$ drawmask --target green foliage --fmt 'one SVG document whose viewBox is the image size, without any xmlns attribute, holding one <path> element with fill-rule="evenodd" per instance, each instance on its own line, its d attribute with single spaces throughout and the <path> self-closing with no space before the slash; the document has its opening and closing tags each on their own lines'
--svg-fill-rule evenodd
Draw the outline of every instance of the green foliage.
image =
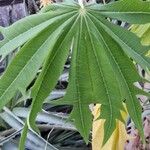
<svg viewBox="0 0 150 150">
<path fill-rule="evenodd" d="M 36 130 L 35 121 L 38 112 L 41 110 L 43 102 L 54 88 L 58 79 L 61 74 L 70 49 L 72 49 L 72 58 L 69 79 L 69 83 L 66 94 L 63 99 L 53 102 L 62 105 L 73 105 L 73 109 L 71 113 L 70 117 L 74 122 L 78 130 L 84 138 L 87 144 L 92 123 L 92 117 L 88 104 L 97 103 L 101 104 L 101 114 L 100 119 L 105 119 L 104 138 L 103 144 L 105 144 L 115 129 L 116 123 L 116 119 L 123 121 L 123 120 L 119 111 L 124 110 L 123 103 L 125 101 L 129 113 L 140 133 L 143 135 L 141 116 L 141 106 L 135 95 L 141 94 L 148 95 L 133 85 L 136 82 L 143 80 L 138 74 L 131 58 L 140 65 L 144 69 L 150 68 L 150 60 L 146 55 L 149 49 L 149 46 L 142 46 L 139 38 L 132 33 L 121 27 L 113 24 L 107 17 L 125 21 L 129 23 L 145 24 L 149 22 L 150 14 L 150 2 L 146 2 L 138 0 L 121 0 L 121 1 L 103 5 L 98 4 L 88 5 L 82 8 L 75 2 L 55 4 L 46 7 L 38 14 L 27 17 L 21 20 L 9 27 L 0 29 L 5 38 L 0 43 L 0 55 L 4 57 L 13 50 L 19 46 L 21 47 L 18 53 L 0 80 L 0 109 L 4 107 L 19 89 L 23 93 L 25 93 L 28 86 L 34 78 L 39 68 L 42 67 L 42 71 L 39 76 L 34 85 L 31 92 L 31 96 L 33 99 L 30 113 L 26 125 L 24 134 L 26 134 L 27 128 Z M 24 139 L 20 142 L 24 144 Z M 26 138 L 23 134 L 23 139 Z"/>
</svg>

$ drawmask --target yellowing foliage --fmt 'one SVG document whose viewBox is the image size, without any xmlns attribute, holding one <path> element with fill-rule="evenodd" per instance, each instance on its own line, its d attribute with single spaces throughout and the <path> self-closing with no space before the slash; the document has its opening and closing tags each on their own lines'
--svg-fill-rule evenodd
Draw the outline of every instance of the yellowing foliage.
<svg viewBox="0 0 150 150">
<path fill-rule="evenodd" d="M 45 6 L 53 2 L 51 1 L 53 0 L 40 0 L 41 4 L 41 6 Z"/>
<path fill-rule="evenodd" d="M 124 148 L 125 143 L 128 137 L 128 136 L 126 132 L 125 126 L 121 121 L 117 121 L 116 126 L 116 128 L 109 140 L 104 146 L 103 148 L 102 145 L 104 134 L 104 123 L 105 121 L 101 119 L 99 120 L 96 119 L 99 117 L 100 113 L 100 105 L 96 105 L 93 112 L 94 118 L 93 126 L 92 143 L 92 150 L 123 150 Z M 122 115 L 125 120 L 127 118 L 127 114 L 126 112 L 122 112 Z"/>
<path fill-rule="evenodd" d="M 142 44 L 146 45 L 150 45 L 150 24 L 145 24 L 147 25 L 134 25 L 131 27 L 131 31 L 135 33 L 135 34 L 141 38 L 142 42 Z"/>
</svg>

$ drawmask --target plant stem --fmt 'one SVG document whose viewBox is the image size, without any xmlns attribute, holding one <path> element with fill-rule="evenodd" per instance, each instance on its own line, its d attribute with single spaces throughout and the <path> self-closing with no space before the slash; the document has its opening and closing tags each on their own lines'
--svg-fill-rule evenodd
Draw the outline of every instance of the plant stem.
<svg viewBox="0 0 150 150">
<path fill-rule="evenodd" d="M 78 2 L 82 9 L 83 7 L 84 9 L 83 1 L 84 0 L 78 0 Z"/>
<path fill-rule="evenodd" d="M 103 4 L 106 4 L 106 2 L 107 1 L 103 0 Z"/>
</svg>

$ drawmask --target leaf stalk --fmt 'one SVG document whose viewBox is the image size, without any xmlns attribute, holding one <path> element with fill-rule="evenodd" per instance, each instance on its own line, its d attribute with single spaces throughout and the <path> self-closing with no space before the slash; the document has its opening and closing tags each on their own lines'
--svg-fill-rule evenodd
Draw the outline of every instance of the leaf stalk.
<svg viewBox="0 0 150 150">
<path fill-rule="evenodd" d="M 78 0 L 78 2 L 82 9 L 84 8 L 83 0 Z"/>
</svg>

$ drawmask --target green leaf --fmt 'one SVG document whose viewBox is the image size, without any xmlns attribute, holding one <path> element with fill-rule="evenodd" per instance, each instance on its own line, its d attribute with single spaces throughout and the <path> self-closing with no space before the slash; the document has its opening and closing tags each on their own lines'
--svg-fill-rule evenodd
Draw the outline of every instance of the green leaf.
<svg viewBox="0 0 150 150">
<path fill-rule="evenodd" d="M 112 66 L 110 65 L 110 61 L 107 57 L 105 50 L 101 45 L 100 36 L 98 35 L 94 35 L 91 33 L 96 33 L 93 24 L 89 24 L 89 21 L 81 19 L 81 22 L 78 37 L 75 42 L 75 47 L 73 50 L 72 60 L 69 84 L 66 95 L 63 100 L 60 101 L 61 104 L 73 105 L 74 108 L 71 114 L 71 118 L 75 121 L 75 124 L 83 137 L 88 143 L 88 136 L 90 132 L 92 120 L 88 105 L 92 103 L 100 103 L 105 105 L 110 108 L 107 110 L 110 111 L 108 118 L 106 118 L 110 120 L 108 128 L 113 127 L 112 124 L 114 124 L 116 118 L 122 120 L 120 113 L 120 110 L 123 109 L 121 96 L 121 92 L 114 93 L 117 91 L 120 91 L 118 84 L 117 86 L 118 81 L 114 73 Z M 107 132 L 106 141 L 107 141 L 109 137 L 115 128 L 111 128 L 110 132 Z M 116 115 L 112 112 L 118 112 Z M 108 75 L 108 71 L 109 73 L 111 75 Z M 103 110 L 102 113 L 103 115 Z"/>
<path fill-rule="evenodd" d="M 50 12 L 34 15 L 32 15 L 21 20 L 14 24 L 9 27 L 3 28 L 0 29 L 0 31 L 3 35 L 4 36 L 4 40 L 0 41 L 0 57 L 2 54 L 2 58 L 1 59 L 5 58 L 7 55 L 18 47 L 23 45 L 24 43 L 33 38 L 47 27 L 53 25 L 55 21 L 61 20 L 62 17 L 68 15 L 68 13 L 75 11 L 75 10 L 68 8 L 69 9 L 65 9 L 62 11 L 56 11 L 52 13 Z M 42 19 L 39 19 L 40 18 Z"/>
<path fill-rule="evenodd" d="M 75 28 L 78 18 L 77 16 L 73 16 L 73 18 L 67 21 L 66 22 L 65 27 L 62 33 L 58 39 L 56 44 L 54 46 L 51 53 L 48 56 L 44 65 L 42 72 L 38 78 L 32 90 L 33 103 L 32 104 L 31 112 L 28 119 L 28 126 L 33 127 L 31 128 L 36 128 L 35 125 L 35 121 L 37 114 L 41 109 L 43 102 L 45 99 L 53 89 L 55 86 L 60 75 L 63 70 L 64 65 L 66 60 L 69 53 L 70 48 L 72 43 L 72 38 L 75 32 Z"/>
<path fill-rule="evenodd" d="M 96 15 L 93 15 L 93 18 L 94 16 L 96 20 L 99 20 L 99 23 L 102 28 L 114 39 L 118 42 L 124 51 L 128 56 L 136 61 L 143 69 L 147 70 L 147 68 L 150 69 L 150 60 L 149 58 L 145 56 L 147 54 L 150 47 L 150 46 L 145 46 L 141 45 L 140 38 L 139 38 L 135 35 L 127 30 L 126 30 L 123 28 L 115 25 L 107 21 Z"/>
<path fill-rule="evenodd" d="M 145 23 L 149 22 L 150 14 L 149 2 L 146 2 L 138 0 L 128 1 L 130 0 L 123 0 L 105 5 L 96 4 L 84 6 L 82 9 L 78 4 L 73 2 L 56 4 L 49 5 L 38 14 L 27 18 L 11 26 L 9 30 L 2 29 L 2 33 L 7 37 L 1 42 L 0 46 L 3 58 L 11 51 L 15 48 L 25 43 L 17 55 L 8 68 L 6 72 L 0 80 L 0 108 L 2 108 L 13 96 L 18 89 L 23 92 L 33 79 L 41 66 L 42 70 L 32 89 L 32 95 L 33 100 L 30 114 L 27 120 L 27 124 L 28 128 L 36 129 L 35 120 L 38 113 L 41 110 L 43 102 L 54 88 L 62 71 L 71 47 L 71 65 L 69 77 L 69 84 L 67 88 L 67 92 L 63 99 L 53 102 L 62 105 L 72 105 L 73 109 L 70 116 L 79 131 L 88 144 L 88 141 L 92 123 L 92 116 L 89 107 L 90 104 L 97 103 L 101 104 L 101 114 L 99 118 L 105 120 L 104 135 L 103 146 L 107 141 L 115 129 L 117 120 L 123 121 L 120 111 L 124 111 L 123 102 L 126 103 L 129 114 L 142 136 L 143 136 L 141 113 L 141 107 L 139 102 L 136 97 L 139 94 L 148 96 L 149 94 L 135 87 L 134 83 L 142 80 L 135 68 L 135 67 L 131 58 L 145 69 L 150 69 L 150 59 L 144 55 L 146 55 L 150 46 L 145 46 L 141 45 L 140 39 L 129 31 L 110 22 L 107 17 L 114 18 L 132 23 Z M 30 31 L 32 32 L 31 37 L 28 37 Z M 15 33 L 16 28 L 17 26 L 19 31 Z M 32 21 L 32 26 L 29 22 L 28 19 Z M 23 143 L 25 139 L 23 135 Z M 26 133 L 25 129 L 24 136 Z"/>
<path fill-rule="evenodd" d="M 149 23 L 150 9 L 150 1 L 134 0 L 120 0 L 117 2 L 113 2 L 108 4 L 102 5 L 91 5 L 89 8 L 96 13 L 103 16 L 112 18 L 120 20 L 131 23 L 138 24 L 142 24 L 140 23 L 146 24 L 144 23 Z"/>
<path fill-rule="evenodd" d="M 46 57 L 53 47 L 58 38 L 62 31 L 65 26 L 65 24 L 69 18 L 74 14 L 72 12 L 66 16 L 62 17 L 58 20 L 56 20 L 55 25 L 53 24 L 47 28 L 41 33 L 23 46 L 15 58 L 5 72 L 0 81 L 0 101 L 1 101 L 0 105 L 0 109 L 9 102 L 9 101 L 14 95 L 17 90 L 19 90 L 23 93 L 25 92 L 26 88 L 34 78 L 38 70 L 41 66 Z M 62 23 L 65 22 L 64 24 Z"/>
<path fill-rule="evenodd" d="M 141 112 L 142 112 L 140 104 L 137 98 L 136 97 L 137 94 L 140 94 L 140 93 L 138 89 L 132 85 L 136 82 L 138 81 L 142 81 L 141 77 L 138 75 L 135 67 L 132 62 L 126 55 L 121 48 L 122 47 L 118 44 L 116 42 L 107 32 L 103 30 L 100 26 L 96 25 L 96 20 L 92 18 L 92 20 L 95 24 L 99 33 L 102 35 L 102 39 L 104 43 L 105 47 L 105 51 L 106 50 L 111 61 L 111 65 L 113 66 L 116 76 L 118 77 L 121 90 L 122 98 L 127 101 L 126 102 L 127 107 L 128 111 L 134 122 L 136 122 L 137 127 L 142 135 L 143 133 L 142 129 Z M 146 93 L 141 93 L 141 94 L 145 94 Z M 130 75 L 129 73 L 130 71 Z M 108 108 L 107 110 L 109 110 Z"/>
<path fill-rule="evenodd" d="M 62 3 L 54 3 L 46 6 L 41 9 L 40 13 L 47 13 L 45 12 L 57 13 L 54 11 L 58 11 L 56 12 L 60 11 L 60 12 L 65 10 L 69 8 L 70 9 L 74 10 L 77 9 L 75 10 L 79 9 L 79 5 L 76 4 L 78 3 L 74 3 L 74 0 L 64 0 L 64 2 Z"/>
</svg>

